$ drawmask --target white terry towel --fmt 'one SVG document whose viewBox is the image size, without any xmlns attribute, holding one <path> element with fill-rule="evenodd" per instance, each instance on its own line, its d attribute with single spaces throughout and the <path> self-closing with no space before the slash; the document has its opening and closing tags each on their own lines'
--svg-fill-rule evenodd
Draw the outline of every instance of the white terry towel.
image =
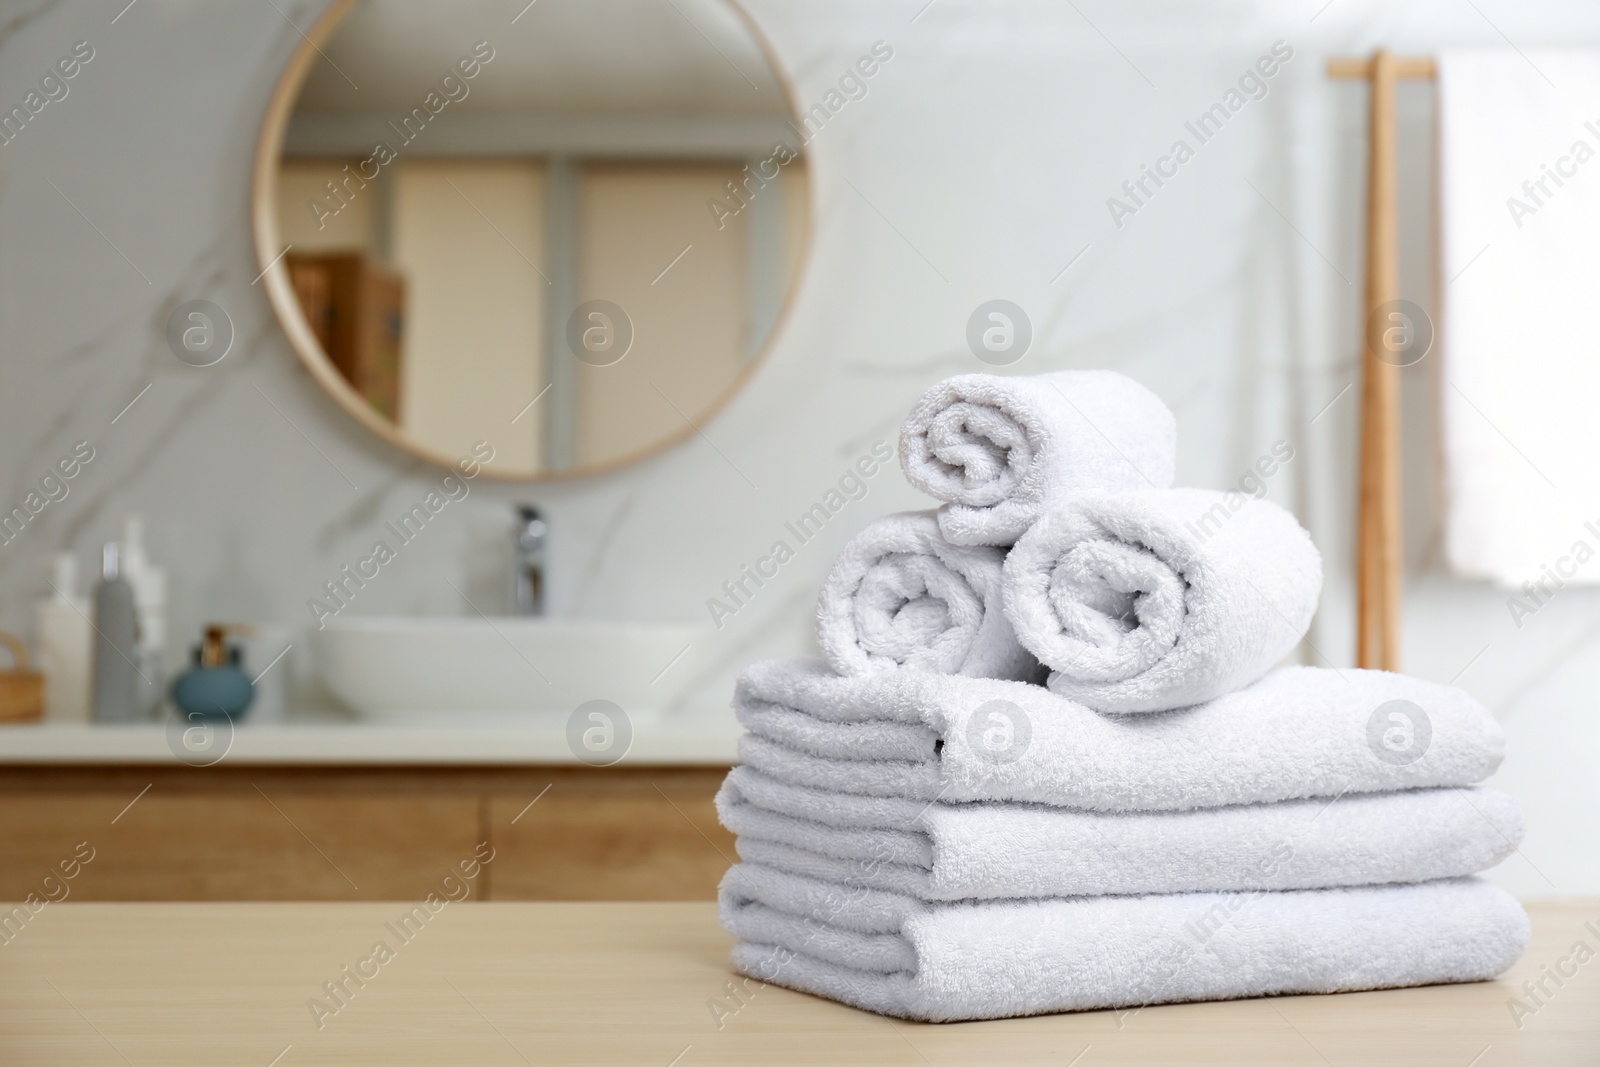
<svg viewBox="0 0 1600 1067">
<path fill-rule="evenodd" d="M 1322 993 L 1489 979 L 1511 966 L 1526 948 L 1529 926 L 1524 911 L 1506 891 L 1475 879 L 1455 879 L 1410 885 L 1227 894 L 1180 894 L 929 905 L 909 897 L 831 884 L 744 863 L 731 868 L 719 890 L 720 921 L 739 941 L 731 952 L 734 969 L 760 980 L 824 996 L 875 1012 L 926 1021 L 951 1021 L 1290 993 Z"/>
<path fill-rule="evenodd" d="M 951 545 L 942 535 L 932 510 L 889 515 L 872 523 L 847 543 L 822 586 L 817 608 L 817 637 L 826 659 L 840 675 L 854 675 L 901 667 L 938 673 L 1037 681 L 1044 674 L 1036 659 L 1019 644 L 1001 607 L 1002 550 L 996 547 Z"/>
<path fill-rule="evenodd" d="M 1417 882 L 1477 873 L 1502 861 L 1521 841 L 1524 826 L 1515 805 L 1504 793 L 1470 789 L 1431 789 L 1174 812 L 1095 813 L 1033 805 L 997 803 L 930 803 L 829 793 L 786 785 L 745 766 L 733 769 L 715 801 L 722 824 L 738 835 L 738 850 L 744 860 L 831 882 L 895 892 L 929 901 L 1309 888 Z"/>
<path fill-rule="evenodd" d="M 1078 493 L 1052 506 L 1017 543 L 1005 560 L 1004 606 L 1020 641 L 1051 669 L 1050 689 L 1101 711 L 1121 713 L 1160 711 L 1200 703 L 1254 682 L 1279 662 L 1303 637 L 1315 611 L 1322 579 L 1320 556 L 1307 533 L 1287 510 L 1240 493 L 1190 489 Z"/>
<path fill-rule="evenodd" d="M 939 509 L 940 526 L 952 544 L 1010 546 L 1054 502 L 1075 489 L 1164 487 L 1173 484 L 1177 433 L 1172 413 L 1155 394 L 1131 379 L 1111 371 L 1059 371 L 1027 378 L 965 373 L 937 383 L 922 396 L 903 425 L 900 442 L 901 463 L 909 483 L 947 504 Z"/>
<path fill-rule="evenodd" d="M 1437 93 L 1440 272 L 1451 281 L 1437 290 L 1442 304 L 1434 366 L 1405 372 L 1438 376 L 1443 487 L 1443 548 L 1453 571 L 1520 589 L 1530 580 L 1536 587 L 1507 601 L 1511 621 L 1519 627 L 1553 591 L 1569 583 L 1600 584 L 1600 527 L 1593 503 L 1600 498 L 1600 419 L 1600 361 L 1594 357 L 1600 317 L 1594 282 L 1596 234 L 1600 234 L 1600 119 L 1600 49 L 1586 48 L 1496 48 L 1444 49 L 1438 55 Z M 1401 309 L 1381 324 L 1399 340 L 1428 331 L 1427 319 Z"/>
<path fill-rule="evenodd" d="M 772 660 L 754 664 L 741 674 L 735 693 L 735 712 L 748 734 L 741 740 L 741 761 L 779 780 L 823 790 L 931 801 L 1012 800 L 1099 811 L 1176 810 L 1412 788 L 1473 785 L 1491 775 L 1503 757 L 1504 733 L 1487 709 L 1459 689 L 1385 671 L 1283 667 L 1247 688 L 1199 706 L 1159 714 L 1104 716 L 1036 685 L 896 670 L 843 679 L 815 661 Z"/>
</svg>

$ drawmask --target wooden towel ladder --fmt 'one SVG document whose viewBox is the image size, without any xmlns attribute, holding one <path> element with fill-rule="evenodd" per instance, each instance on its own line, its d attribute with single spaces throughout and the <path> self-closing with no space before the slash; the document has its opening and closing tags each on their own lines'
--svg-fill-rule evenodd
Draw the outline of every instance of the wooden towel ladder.
<svg viewBox="0 0 1600 1067">
<path fill-rule="evenodd" d="M 1398 298 L 1398 258 L 1395 100 L 1395 84 L 1402 78 L 1434 78 L 1436 69 L 1432 58 L 1400 58 L 1380 49 L 1369 59 L 1333 59 L 1328 64 L 1329 77 L 1365 78 L 1370 85 L 1368 180 L 1361 406 L 1361 433 L 1356 566 L 1357 586 L 1357 666 L 1398 671 L 1402 584 L 1402 522 L 1400 489 L 1399 366 L 1378 356 L 1371 322 L 1381 306 Z"/>
</svg>

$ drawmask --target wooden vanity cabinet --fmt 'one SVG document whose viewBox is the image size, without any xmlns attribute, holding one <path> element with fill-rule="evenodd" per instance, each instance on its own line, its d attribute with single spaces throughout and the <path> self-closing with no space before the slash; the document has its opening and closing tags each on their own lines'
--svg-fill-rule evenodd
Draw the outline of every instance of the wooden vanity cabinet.
<svg viewBox="0 0 1600 1067">
<path fill-rule="evenodd" d="M 472 900 L 709 900 L 735 855 L 732 836 L 717 823 L 712 800 L 727 767 L 604 768 L 554 767 L 496 768 L 72 767 L 9 767 L 0 769 L 0 900 L 65 899 L 88 901 L 167 901 L 420 900 L 487 842 L 494 856 L 473 879 Z"/>
</svg>

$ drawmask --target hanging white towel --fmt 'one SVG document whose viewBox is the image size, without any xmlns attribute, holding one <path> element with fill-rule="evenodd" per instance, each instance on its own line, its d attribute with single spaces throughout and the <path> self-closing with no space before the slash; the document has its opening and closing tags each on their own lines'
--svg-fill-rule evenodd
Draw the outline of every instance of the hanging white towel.
<svg viewBox="0 0 1600 1067">
<path fill-rule="evenodd" d="M 1442 306 L 1440 372 L 1446 511 L 1444 545 L 1449 563 L 1458 573 L 1521 587 L 1524 582 L 1543 582 L 1507 604 L 1519 624 L 1562 584 L 1600 582 L 1600 387 L 1600 301 L 1595 300 L 1593 263 L 1600 236 L 1600 55 L 1596 51 L 1495 48 L 1445 51 L 1438 60 Z"/>
</svg>

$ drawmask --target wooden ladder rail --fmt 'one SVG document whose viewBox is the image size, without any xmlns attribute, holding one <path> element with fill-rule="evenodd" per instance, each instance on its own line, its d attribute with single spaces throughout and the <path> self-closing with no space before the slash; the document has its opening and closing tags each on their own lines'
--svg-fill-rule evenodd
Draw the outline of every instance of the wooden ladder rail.
<svg viewBox="0 0 1600 1067">
<path fill-rule="evenodd" d="M 1361 432 L 1356 559 L 1357 601 L 1357 663 L 1358 667 L 1399 670 L 1402 581 L 1402 530 L 1399 422 L 1399 366 L 1379 356 L 1373 323 L 1380 307 L 1399 298 L 1395 108 L 1395 86 L 1401 78 L 1434 78 L 1436 66 L 1431 58 L 1400 58 L 1380 48 L 1368 59 L 1332 59 L 1326 68 L 1330 77 L 1367 79 L 1370 88 L 1368 179 L 1361 405 Z"/>
</svg>

